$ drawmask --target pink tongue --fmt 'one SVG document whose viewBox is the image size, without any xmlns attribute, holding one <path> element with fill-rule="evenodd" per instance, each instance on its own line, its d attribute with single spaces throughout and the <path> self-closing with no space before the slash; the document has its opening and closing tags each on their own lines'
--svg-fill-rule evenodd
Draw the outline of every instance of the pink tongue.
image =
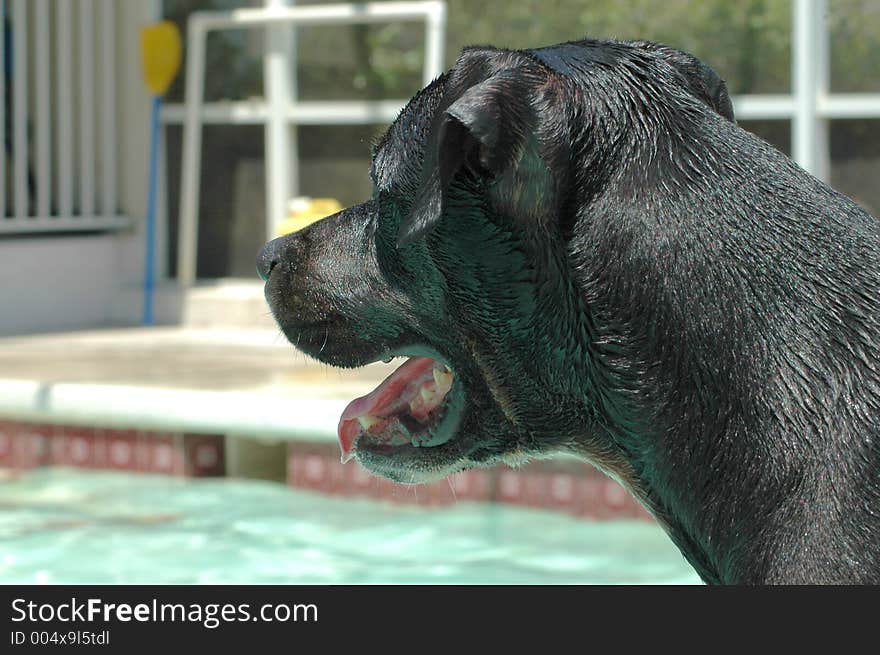
<svg viewBox="0 0 880 655">
<path fill-rule="evenodd" d="M 346 461 L 351 458 L 354 445 L 362 430 L 357 417 L 368 416 L 384 417 L 398 413 L 407 407 L 410 398 L 414 396 L 425 382 L 433 378 L 434 359 L 427 357 L 414 357 L 409 359 L 384 380 L 377 388 L 368 394 L 352 401 L 344 410 L 338 425 L 338 436 L 342 452 L 342 460 Z"/>
</svg>

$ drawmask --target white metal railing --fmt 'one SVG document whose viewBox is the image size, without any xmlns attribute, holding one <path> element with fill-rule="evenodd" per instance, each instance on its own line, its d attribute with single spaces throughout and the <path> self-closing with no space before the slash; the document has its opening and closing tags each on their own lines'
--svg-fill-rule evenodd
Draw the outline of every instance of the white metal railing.
<svg viewBox="0 0 880 655">
<path fill-rule="evenodd" d="M 0 5 L 4 25 L 0 33 L 0 139 L 5 147 L 0 163 L 0 234 L 7 233 L 108 229 L 127 225 L 127 220 L 117 214 L 116 47 L 116 0 L 36 0 L 10 0 Z M 11 62 L 2 61 L 7 51 L 5 39 L 11 39 Z M 51 42 L 54 34 L 55 56 L 53 63 Z"/>
<path fill-rule="evenodd" d="M 271 32 L 266 36 L 269 47 L 266 58 L 275 57 L 274 65 L 265 66 L 266 101 L 203 104 L 206 35 L 209 31 L 248 28 L 270 29 L 277 26 L 338 25 L 425 20 L 425 60 L 423 70 L 423 82 L 427 84 L 442 72 L 446 9 L 445 3 L 440 1 L 421 2 L 381 2 L 362 4 L 311 5 L 300 7 L 271 6 L 266 8 L 192 13 L 188 19 L 185 102 L 183 106 L 166 106 L 163 112 L 164 123 L 183 122 L 184 126 L 178 243 L 178 283 L 191 286 L 195 279 L 197 248 L 201 129 L 206 120 L 231 124 L 260 123 L 265 124 L 267 135 L 267 205 L 266 224 L 268 237 L 273 235 L 291 195 L 292 166 L 296 164 L 296 155 L 291 156 L 290 126 L 297 124 L 342 124 L 391 122 L 405 103 L 406 99 L 394 101 L 302 102 L 292 100 L 296 90 L 287 88 L 290 69 L 295 67 L 293 49 L 288 50 L 286 62 L 278 57 L 277 38 L 274 44 Z"/>
</svg>

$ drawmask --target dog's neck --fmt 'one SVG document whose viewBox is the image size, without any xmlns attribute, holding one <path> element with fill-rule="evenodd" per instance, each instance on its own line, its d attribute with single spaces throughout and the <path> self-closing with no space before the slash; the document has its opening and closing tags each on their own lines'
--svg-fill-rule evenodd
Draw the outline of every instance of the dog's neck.
<svg viewBox="0 0 880 655">
<path fill-rule="evenodd" d="M 704 544 L 706 540 L 692 534 L 687 526 L 694 523 L 679 515 L 644 476 L 643 472 L 638 472 L 631 462 L 623 455 L 597 449 L 590 438 L 576 443 L 570 452 L 588 461 L 604 473 L 618 482 L 632 494 L 652 515 L 704 581 L 710 584 L 718 584 L 724 582 L 719 573 L 715 554 L 708 551 Z"/>
<path fill-rule="evenodd" d="M 656 431 L 641 436 L 636 449 L 630 435 L 621 435 L 617 451 L 597 451 L 591 437 L 583 438 L 572 450 L 618 480 L 645 506 L 706 584 L 847 583 L 869 582 L 876 568 L 876 554 L 859 544 L 880 542 L 876 521 L 866 508 L 861 517 L 842 512 L 840 508 L 853 506 L 851 499 L 870 497 L 873 472 L 868 465 L 856 470 L 830 455 L 801 462 L 800 468 L 786 470 L 769 461 L 763 462 L 733 454 L 726 463 L 690 456 L 681 449 L 688 442 Z M 735 431 L 724 435 L 706 435 L 707 448 L 735 450 Z"/>
<path fill-rule="evenodd" d="M 687 352 L 676 353 L 667 361 L 651 348 L 641 326 L 654 325 L 649 319 L 614 325 L 611 338 L 602 333 L 601 323 L 590 316 L 589 324 L 600 326 L 591 340 L 589 371 L 597 373 L 582 389 L 585 408 L 581 415 L 593 415 L 592 434 L 577 439 L 577 453 L 617 479 L 651 512 L 705 583 L 756 583 L 788 581 L 850 581 L 861 572 L 872 571 L 871 555 L 855 554 L 850 558 L 862 562 L 849 568 L 841 553 L 854 552 L 860 536 L 851 533 L 852 517 L 843 517 L 836 508 L 850 505 L 844 496 L 863 497 L 870 492 L 868 463 L 860 470 L 847 469 L 834 452 L 818 453 L 810 451 L 822 443 L 834 444 L 833 440 L 811 440 L 808 434 L 781 428 L 769 433 L 752 428 L 762 407 L 747 404 L 755 401 L 740 390 L 736 379 L 702 377 L 699 384 L 683 385 L 675 372 L 694 372 Z M 608 315 L 623 314 L 607 310 L 595 299 L 586 311 L 600 309 Z M 868 515 L 859 523 L 863 532 L 876 523 Z M 729 404 L 720 421 L 713 412 L 720 412 L 718 398 Z M 617 350 L 603 353 L 603 343 L 613 343 Z M 755 434 L 764 435 L 769 441 L 753 441 Z M 647 390 L 635 395 L 629 389 Z"/>
</svg>

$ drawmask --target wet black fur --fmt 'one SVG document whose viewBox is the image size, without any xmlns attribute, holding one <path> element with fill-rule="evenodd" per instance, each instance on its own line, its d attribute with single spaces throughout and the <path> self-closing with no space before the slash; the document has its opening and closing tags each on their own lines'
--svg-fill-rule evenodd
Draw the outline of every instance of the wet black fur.
<svg viewBox="0 0 880 655">
<path fill-rule="evenodd" d="M 260 262 L 273 312 L 289 339 L 307 353 L 334 365 L 357 366 L 394 354 L 430 354 L 449 363 L 465 390 L 465 409 L 458 437 L 444 446 L 357 455 L 363 466 L 399 481 L 418 482 L 472 466 L 567 451 L 586 457 L 625 482 L 658 519 L 705 581 L 715 583 L 880 583 L 880 231 L 875 219 L 755 136 L 737 127 L 724 83 L 707 65 L 677 50 L 646 42 L 581 41 L 530 51 L 467 48 L 452 69 L 416 96 L 374 149 L 374 198 L 266 246 Z"/>
</svg>

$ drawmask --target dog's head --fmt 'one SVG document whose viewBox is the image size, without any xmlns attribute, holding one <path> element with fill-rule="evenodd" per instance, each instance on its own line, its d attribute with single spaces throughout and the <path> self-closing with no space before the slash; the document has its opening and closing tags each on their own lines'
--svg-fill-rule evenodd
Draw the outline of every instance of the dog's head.
<svg viewBox="0 0 880 655">
<path fill-rule="evenodd" d="M 371 394 L 351 403 L 339 423 L 342 451 L 376 473 L 403 482 L 420 482 L 475 465 L 518 460 L 571 447 L 585 449 L 598 463 L 613 469 L 618 453 L 605 427 L 613 408 L 606 392 L 607 372 L 592 351 L 602 343 L 598 316 L 590 312 L 590 295 L 574 269 L 571 240 L 590 231 L 591 203 L 609 188 L 663 159 L 666 145 L 662 124 L 708 114 L 733 119 L 725 86 L 715 73 L 690 55 L 651 43 L 585 41 L 529 51 L 472 48 L 464 51 L 453 68 L 414 97 L 375 147 L 371 173 L 375 189 L 371 199 L 266 245 L 258 262 L 272 312 L 288 339 L 303 352 L 331 365 L 354 367 L 399 355 L 411 358 Z M 651 147 L 638 147 L 647 131 L 654 131 Z M 612 355 L 614 343 L 603 344 Z"/>
</svg>

